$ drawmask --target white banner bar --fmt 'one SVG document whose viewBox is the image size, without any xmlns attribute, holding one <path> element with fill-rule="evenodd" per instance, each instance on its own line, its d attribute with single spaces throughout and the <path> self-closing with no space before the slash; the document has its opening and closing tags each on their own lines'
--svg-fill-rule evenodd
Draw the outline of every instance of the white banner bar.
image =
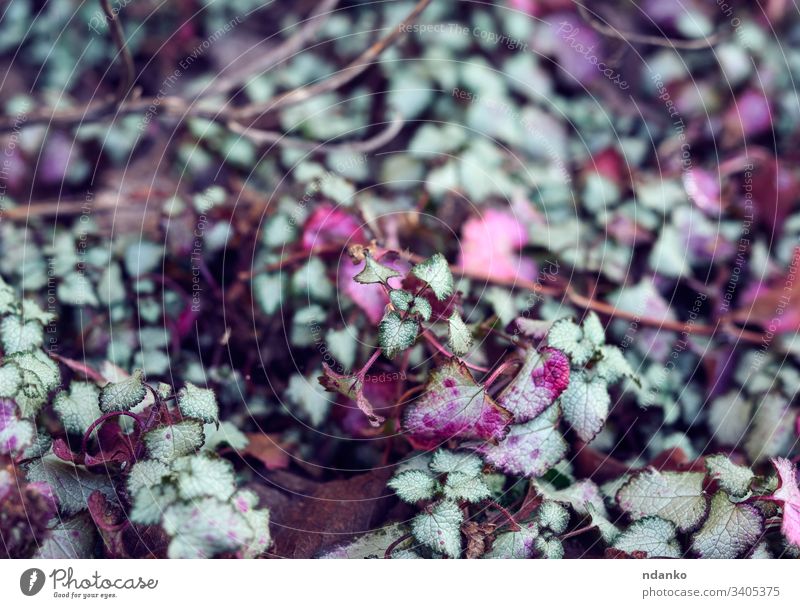
<svg viewBox="0 0 800 608">
<path fill-rule="evenodd" d="M 333 560 L 240 560 L 172 561 L 138 560 L 79 561 L 7 560 L 0 562 L 0 603 L 3 607 L 99 605 L 113 607 L 189 606 L 193 608 L 245 606 L 367 606 L 371 608 L 459 606 L 533 605 L 598 606 L 642 606 L 691 605 L 709 607 L 797 607 L 800 600 L 800 570 L 796 560 L 687 561 L 675 560 L 576 560 L 572 561 L 512 560 L 375 560 L 355 561 Z"/>
</svg>

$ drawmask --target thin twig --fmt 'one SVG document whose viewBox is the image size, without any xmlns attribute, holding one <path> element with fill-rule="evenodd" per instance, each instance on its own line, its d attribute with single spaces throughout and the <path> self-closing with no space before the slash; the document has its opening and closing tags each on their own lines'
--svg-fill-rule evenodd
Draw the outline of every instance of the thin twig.
<svg viewBox="0 0 800 608">
<path fill-rule="evenodd" d="M 330 77 L 316 83 L 302 86 L 279 95 L 276 99 L 261 103 L 250 104 L 237 109 L 234 113 L 234 119 L 240 122 L 256 119 L 268 112 L 273 112 L 279 109 L 302 102 L 319 95 L 339 89 L 365 71 L 370 65 L 374 63 L 378 56 L 402 36 L 406 32 L 408 27 L 425 9 L 430 4 L 431 0 L 420 0 L 411 12 L 388 34 L 375 43 L 344 68 Z"/>
<path fill-rule="evenodd" d="M 521 528 L 513 515 L 504 507 L 500 504 L 493 500 L 487 499 L 485 502 L 492 507 L 499 511 L 506 520 L 510 527 L 511 531 L 519 531 Z"/>
<path fill-rule="evenodd" d="M 685 50 L 700 50 L 712 47 L 719 43 L 721 36 L 720 32 L 716 32 L 702 39 L 692 40 L 677 39 L 641 34 L 636 32 L 620 30 L 606 23 L 595 13 L 582 4 L 577 3 L 578 10 L 581 15 L 593 29 L 609 37 L 628 42 L 632 42 Z"/>
<path fill-rule="evenodd" d="M 456 356 L 441 344 L 437 338 L 427 329 L 423 329 L 420 333 L 427 342 L 439 352 L 449 358 L 456 358 Z M 466 367 L 482 373 L 488 373 L 491 369 L 473 364 L 463 359 L 459 358 L 459 359 Z"/>
<path fill-rule="evenodd" d="M 595 524 L 590 524 L 583 527 L 574 530 L 563 535 L 559 537 L 561 541 L 577 536 L 593 529 L 598 526 Z"/>
<path fill-rule="evenodd" d="M 387 125 L 383 130 L 369 139 L 338 143 L 317 142 L 288 136 L 280 131 L 269 131 L 251 127 L 246 127 L 236 120 L 230 121 L 226 125 L 231 131 L 240 135 L 259 145 L 277 144 L 282 146 L 321 152 L 342 152 L 367 153 L 379 148 L 391 141 L 402 129 L 404 122 L 402 117 L 398 113 Z"/>
<path fill-rule="evenodd" d="M 194 99 L 206 98 L 211 96 L 225 94 L 243 85 L 253 77 L 268 71 L 299 53 L 303 47 L 319 30 L 336 7 L 340 0 L 322 0 L 308 17 L 302 21 L 296 32 L 271 51 L 256 58 L 252 63 L 244 64 L 245 59 L 241 56 L 236 59 L 236 68 L 226 75 L 218 75 L 213 82 L 195 95 Z M 256 47 L 247 52 L 258 53 L 260 49 Z"/>
<path fill-rule="evenodd" d="M 392 559 L 392 554 L 396 547 L 406 540 L 412 537 L 412 533 L 406 533 L 391 543 L 387 548 L 384 554 L 384 559 Z"/>
<path fill-rule="evenodd" d="M 130 88 L 135 79 L 135 67 L 133 59 L 125 39 L 124 31 L 116 13 L 112 9 L 109 0 L 100 0 L 100 4 L 108 22 L 111 37 L 118 50 L 118 54 L 121 58 L 124 68 L 124 76 L 118 86 L 114 100 L 113 107 L 117 107 L 123 102 L 130 92 Z"/>
<path fill-rule="evenodd" d="M 592 28 L 609 37 L 624 41 L 678 49 L 689 50 L 700 50 L 713 47 L 721 41 L 721 32 L 716 32 L 702 39 L 692 40 L 675 39 L 641 34 L 634 32 L 620 30 L 600 20 L 599 16 L 581 3 L 576 3 L 578 11 Z"/>
</svg>

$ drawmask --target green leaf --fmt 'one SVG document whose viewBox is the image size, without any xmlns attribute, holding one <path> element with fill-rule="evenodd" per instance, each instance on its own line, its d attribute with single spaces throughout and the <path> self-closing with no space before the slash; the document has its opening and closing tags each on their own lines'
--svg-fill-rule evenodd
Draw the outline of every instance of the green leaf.
<svg viewBox="0 0 800 608">
<path fill-rule="evenodd" d="M 165 510 L 162 524 L 165 531 L 172 537 L 167 553 L 169 558 L 209 558 L 224 552 L 232 552 L 249 543 L 253 537 L 253 530 L 246 520 L 231 504 L 212 497 L 207 497 L 190 503 L 175 503 Z"/>
<path fill-rule="evenodd" d="M 492 549 L 484 555 L 484 559 L 531 559 L 534 555 L 534 544 L 539 534 L 539 526 L 534 522 L 522 524 L 519 531 L 504 532 L 497 535 L 492 545 Z"/>
<path fill-rule="evenodd" d="M 583 441 L 589 442 L 602 430 L 608 415 L 611 401 L 605 381 L 599 377 L 588 378 L 584 372 L 579 372 L 572 375 L 569 385 L 562 395 L 561 400 L 565 419 L 572 427 Z"/>
<path fill-rule="evenodd" d="M 0 313 L 1 315 L 17 313 L 19 308 L 19 301 L 13 288 L 6 283 L 1 277 L 0 280 Z"/>
<path fill-rule="evenodd" d="M 461 473 L 470 476 L 477 476 L 481 474 L 483 468 L 483 464 L 480 458 L 476 455 L 464 452 L 453 452 L 448 450 L 440 449 L 435 452 L 429 465 L 430 469 L 440 474 Z"/>
<path fill-rule="evenodd" d="M 449 473 L 444 488 L 444 494 L 446 498 L 454 501 L 465 500 L 472 503 L 481 501 L 491 496 L 491 491 L 481 476 L 474 476 L 459 472 Z"/>
<path fill-rule="evenodd" d="M 711 403 L 708 416 L 709 428 L 715 442 L 726 445 L 737 445 L 743 438 L 748 428 L 752 409 L 752 403 L 745 399 L 741 391 L 737 389 L 715 398 Z"/>
<path fill-rule="evenodd" d="M 605 333 L 604 328 L 599 318 L 595 312 L 590 311 L 586 316 L 582 325 L 583 336 L 589 343 L 598 347 L 605 344 Z"/>
<path fill-rule="evenodd" d="M 584 479 L 575 482 L 562 489 L 557 489 L 547 481 L 537 480 L 532 483 L 542 497 L 548 500 L 569 504 L 578 515 L 589 515 L 589 508 L 594 507 L 597 512 L 606 515 L 606 511 L 602 495 L 598 486 L 592 480 Z"/>
<path fill-rule="evenodd" d="M 20 372 L 19 390 L 13 397 L 19 407 L 23 418 L 30 418 L 35 415 L 42 406 L 46 403 L 48 394 L 60 384 L 60 372 L 56 363 L 41 350 L 36 350 L 12 355 L 6 358 L 6 365 L 14 364 Z"/>
<path fill-rule="evenodd" d="M 547 339 L 550 346 L 564 352 L 568 355 L 575 366 L 582 366 L 589 362 L 605 341 L 603 329 L 597 316 L 592 311 L 586 318 L 582 328 L 569 319 L 562 319 L 554 323 L 548 333 Z"/>
<path fill-rule="evenodd" d="M 22 380 L 21 372 L 18 366 L 12 363 L 0 366 L 0 397 L 14 397 L 17 393 L 19 391 Z"/>
<path fill-rule="evenodd" d="M 797 415 L 795 411 L 789 406 L 789 400 L 777 393 L 768 393 L 757 405 L 744 447 L 747 454 L 751 461 L 755 463 L 774 457 L 783 455 L 792 446 L 794 431 L 794 421 Z"/>
<path fill-rule="evenodd" d="M 103 412 L 120 411 L 127 411 L 140 403 L 145 398 L 147 391 L 143 381 L 143 371 L 137 368 L 132 375 L 117 383 L 110 383 L 103 387 L 100 396 L 100 408 Z"/>
<path fill-rule="evenodd" d="M 537 551 L 546 559 L 562 559 L 564 556 L 564 552 L 563 545 L 559 539 L 554 537 L 547 538 L 540 536 L 534 541 L 534 545 Z"/>
<path fill-rule="evenodd" d="M 401 276 L 399 272 L 378 262 L 367 252 L 365 254 L 365 267 L 357 274 L 353 277 L 356 282 L 364 284 L 376 284 L 374 283 L 388 284 L 388 280 L 392 278 Z"/>
<path fill-rule="evenodd" d="M 168 507 L 178 501 L 178 492 L 175 486 L 169 483 L 165 483 L 155 485 L 151 487 L 143 487 L 134 495 L 132 508 L 128 516 L 132 522 L 142 525 L 155 525 L 161 522 L 164 513 Z"/>
<path fill-rule="evenodd" d="M 171 425 L 162 426 L 147 432 L 144 436 L 144 442 L 151 457 L 166 463 L 171 462 L 180 456 L 184 456 L 195 452 L 203 446 L 204 436 L 201 423 L 195 420 L 185 420 Z"/>
<path fill-rule="evenodd" d="M 0 324 L 0 340 L 2 341 L 3 349 L 6 354 L 11 354 L 29 351 L 41 347 L 43 343 L 44 337 L 42 325 L 37 321 L 31 321 L 23 322 L 22 319 L 16 316 L 7 316 Z"/>
<path fill-rule="evenodd" d="M 334 294 L 334 287 L 327 275 L 327 269 L 321 259 L 313 256 L 309 261 L 294 274 L 292 278 L 292 289 L 294 293 L 306 299 L 311 299 L 319 301 L 326 302 L 330 300 Z"/>
<path fill-rule="evenodd" d="M 705 463 L 709 476 L 718 481 L 721 488 L 733 496 L 743 497 L 750 492 L 750 485 L 754 477 L 752 470 L 748 467 L 734 464 L 729 458 L 720 454 L 705 457 Z"/>
<path fill-rule="evenodd" d="M 213 424 L 207 424 L 203 426 L 203 432 L 206 439 L 202 447 L 203 451 L 212 453 L 216 452 L 217 448 L 224 444 L 230 446 L 235 451 L 241 451 L 247 446 L 249 442 L 245 434 L 235 425 L 229 421 L 222 421 L 218 427 Z"/>
<path fill-rule="evenodd" d="M 139 460 L 131 467 L 126 484 L 129 496 L 133 497 L 142 489 L 149 489 L 161 483 L 162 479 L 170 474 L 169 468 L 162 462 L 155 460 Z"/>
<path fill-rule="evenodd" d="M 707 502 L 703 486 L 705 474 L 701 472 L 661 472 L 651 468 L 633 476 L 617 493 L 617 502 L 621 509 L 629 513 L 634 520 L 653 515 L 674 523 L 682 531 L 687 531 L 696 527 L 705 516 L 707 509 Z"/>
<path fill-rule="evenodd" d="M 97 540 L 97 530 L 88 513 L 83 513 L 67 520 L 63 520 L 50 530 L 46 538 L 37 551 L 34 557 L 38 559 L 91 559 L 95 557 L 95 548 Z"/>
<path fill-rule="evenodd" d="M 411 272 L 418 278 L 428 284 L 436 297 L 440 301 L 445 299 L 453 293 L 454 287 L 454 282 L 453 277 L 446 259 L 441 253 L 437 253 L 423 262 L 412 267 Z"/>
<path fill-rule="evenodd" d="M 39 323 L 43 326 L 46 326 L 55 321 L 56 317 L 53 313 L 47 312 L 42 309 L 37 302 L 28 298 L 22 299 L 22 312 L 21 316 L 26 322 L 31 321 L 35 321 Z"/>
<path fill-rule="evenodd" d="M 419 329 L 419 324 L 417 320 L 412 318 L 403 319 L 396 311 L 390 311 L 386 313 L 379 326 L 379 342 L 384 354 L 389 358 L 393 358 L 403 351 L 412 346 L 416 340 Z"/>
<path fill-rule="evenodd" d="M 192 500 L 204 496 L 212 496 L 222 500 L 227 500 L 234 492 L 236 487 L 233 467 L 228 461 L 204 454 L 181 457 L 175 460 L 172 467 L 177 477 L 177 483 L 180 496 L 186 500 Z"/>
<path fill-rule="evenodd" d="M 637 552 L 645 552 L 649 558 L 681 558 L 681 549 L 676 537 L 676 528 L 674 524 L 658 517 L 651 516 L 633 522 L 630 527 L 619 535 L 613 545 L 617 549 L 630 553 Z"/>
<path fill-rule="evenodd" d="M 181 414 L 185 417 L 198 419 L 206 423 L 218 423 L 219 417 L 219 407 L 214 390 L 200 388 L 190 382 L 186 382 L 184 387 L 180 389 L 177 396 L 178 404 Z"/>
<path fill-rule="evenodd" d="M 565 456 L 568 446 L 558 428 L 559 409 L 556 404 L 537 417 L 527 423 L 512 425 L 506 438 L 496 445 L 486 444 L 478 448 L 488 463 L 508 474 L 533 478 L 542 476 Z"/>
<path fill-rule="evenodd" d="M 99 407 L 100 390 L 93 383 L 73 381 L 70 385 L 69 392 L 63 390 L 57 393 L 53 401 L 53 407 L 61 420 L 66 431 L 77 434 L 83 435 L 93 422 L 101 417 L 102 413 Z"/>
<path fill-rule="evenodd" d="M 261 309 L 266 315 L 271 315 L 278 311 L 283 301 L 286 280 L 285 275 L 278 273 L 273 274 L 260 274 L 253 279 L 252 286 L 254 298 Z"/>
<path fill-rule="evenodd" d="M 463 520 L 463 513 L 456 503 L 448 501 L 442 501 L 433 507 L 430 511 L 426 511 L 416 516 L 412 523 L 412 532 L 415 538 L 422 544 L 438 552 L 453 558 L 458 558 L 462 550 L 462 543 L 460 531 L 460 527 Z"/>
<path fill-rule="evenodd" d="M 435 494 L 439 489 L 439 484 L 434 478 L 422 471 L 418 470 L 409 470 L 400 473 L 390 480 L 387 485 L 395 491 L 401 500 L 412 504 L 422 500 L 428 500 L 433 498 Z"/>
<path fill-rule="evenodd" d="M 537 519 L 540 525 L 545 528 L 549 528 L 554 534 L 562 534 L 566 529 L 570 518 L 568 510 L 558 503 L 553 501 L 544 501 L 537 511 Z"/>
<path fill-rule="evenodd" d="M 629 378 L 638 384 L 641 384 L 635 373 L 619 348 L 615 346 L 604 345 L 599 348 L 600 359 L 596 364 L 594 370 L 596 375 L 606 381 L 607 383 L 612 384 L 623 378 Z"/>
<path fill-rule="evenodd" d="M 389 297 L 392 304 L 398 311 L 407 311 L 414 298 L 413 294 L 405 290 L 399 289 L 394 289 L 389 292 Z"/>
<path fill-rule="evenodd" d="M 401 538 L 407 531 L 406 527 L 399 523 L 394 523 L 374 531 L 359 536 L 353 542 L 339 546 L 322 555 L 321 559 L 369 559 L 384 558 L 386 550 L 393 542 Z M 408 553 L 414 553 L 408 550 L 415 542 L 411 539 L 407 539 L 396 546 L 391 556 L 394 559 L 409 557 Z"/>
<path fill-rule="evenodd" d="M 56 388 L 59 384 L 61 380 L 60 371 L 57 364 L 42 350 L 36 350 L 28 352 L 15 354 L 7 356 L 6 360 L 15 364 L 23 373 L 23 384 L 33 381 L 37 381 L 44 392 L 48 392 Z"/>
<path fill-rule="evenodd" d="M 413 314 L 418 314 L 425 322 L 429 321 L 432 315 L 432 307 L 428 299 L 423 296 L 416 296 L 414 299 L 410 312 Z"/>
<path fill-rule="evenodd" d="M 351 370 L 355 362 L 359 343 L 357 335 L 357 329 L 345 327 L 339 330 L 329 330 L 326 334 L 327 348 L 344 370 Z"/>
<path fill-rule="evenodd" d="M 268 509 L 257 509 L 259 498 L 252 490 L 240 490 L 232 498 L 233 505 L 245 519 L 251 528 L 251 535 L 248 541 L 243 543 L 236 555 L 241 558 L 248 559 L 257 557 L 266 551 L 272 543 L 269 529 L 270 513 Z"/>
<path fill-rule="evenodd" d="M 108 500 L 116 502 L 116 495 L 111 479 L 108 474 L 93 474 L 83 467 L 61 460 L 51 453 L 43 457 L 32 461 L 27 472 L 27 479 L 32 482 L 44 482 L 50 485 L 58 502 L 60 511 L 65 516 L 71 516 L 86 508 L 89 495 L 96 490 L 102 492 Z"/>
<path fill-rule="evenodd" d="M 448 344 L 452 352 L 458 356 L 463 356 L 468 353 L 472 345 L 473 341 L 471 333 L 469 329 L 466 325 L 457 311 L 453 311 L 452 315 L 448 318 L 449 328 L 449 337 Z"/>
<path fill-rule="evenodd" d="M 597 527 L 605 543 L 611 546 L 620 535 L 620 531 L 615 524 L 610 521 L 605 515 L 600 513 L 593 505 L 587 505 L 588 512 L 591 517 L 592 524 Z"/>
<path fill-rule="evenodd" d="M 302 417 L 308 419 L 314 427 L 319 427 L 325 420 L 331 405 L 331 401 L 322 386 L 316 381 L 318 371 L 307 377 L 295 373 L 290 377 L 286 395 L 288 401 L 302 410 Z"/>
<path fill-rule="evenodd" d="M 752 505 L 740 503 L 732 503 L 724 492 L 719 492 L 712 497 L 709 515 L 702 527 L 692 538 L 692 548 L 701 558 L 716 559 L 735 559 L 740 557 L 759 541 L 764 530 L 764 520 L 757 508 Z"/>
<path fill-rule="evenodd" d="M 29 420 L 20 419 L 17 415 L 16 410 L 16 404 L 10 400 L 2 400 L 0 403 L 0 454 L 7 454 L 16 455 L 20 453 L 30 446 L 34 441 L 35 429 L 33 423 Z"/>
</svg>

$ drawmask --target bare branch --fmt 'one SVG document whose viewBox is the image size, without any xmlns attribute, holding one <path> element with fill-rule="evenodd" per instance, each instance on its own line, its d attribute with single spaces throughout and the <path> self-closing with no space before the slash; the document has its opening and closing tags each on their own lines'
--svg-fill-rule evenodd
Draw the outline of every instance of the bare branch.
<svg viewBox="0 0 800 608">
<path fill-rule="evenodd" d="M 233 112 L 233 118 L 240 123 L 255 119 L 268 112 L 273 112 L 279 109 L 305 101 L 315 96 L 338 89 L 354 79 L 372 65 L 378 56 L 404 34 L 407 28 L 425 9 L 430 4 L 431 0 L 420 0 L 411 12 L 389 33 L 371 46 L 350 64 L 330 77 L 313 84 L 299 87 L 283 94 L 272 100 L 262 103 L 251 104 L 238 109 Z"/>
<path fill-rule="evenodd" d="M 123 29 L 120 22 L 117 18 L 117 14 L 113 11 L 108 0 L 100 0 L 100 4 L 109 24 L 109 28 L 112 39 L 118 50 L 118 55 L 121 59 L 124 69 L 124 76 L 120 82 L 113 102 L 114 108 L 122 103 L 129 93 L 132 85 L 135 79 L 135 68 L 132 56 L 126 42 Z"/>
<path fill-rule="evenodd" d="M 692 40 L 673 39 L 666 37 L 660 37 L 636 33 L 637 32 L 622 31 L 608 24 L 600 19 L 597 13 L 589 10 L 585 4 L 576 3 L 579 12 L 591 27 L 606 36 L 627 42 L 631 42 L 684 50 L 700 50 L 713 47 L 720 42 L 722 36 L 718 31 L 709 36 L 702 39 Z"/>
<path fill-rule="evenodd" d="M 212 83 L 199 92 L 194 98 L 199 99 L 217 95 L 225 94 L 245 84 L 251 77 L 266 72 L 300 52 L 305 44 L 316 34 L 337 5 L 340 0 L 323 0 L 307 19 L 303 21 L 295 33 L 272 51 L 257 58 L 251 63 L 242 65 L 242 57 L 237 58 L 237 67 L 228 74 L 218 75 Z M 258 47 L 247 52 L 258 52 Z"/>
<path fill-rule="evenodd" d="M 387 127 L 369 139 L 342 143 L 335 142 L 331 143 L 310 141 L 300 138 L 289 137 L 280 132 L 263 130 L 246 127 L 235 121 L 227 123 L 228 128 L 259 145 L 266 145 L 275 144 L 281 146 L 316 151 L 328 152 L 341 151 L 361 153 L 370 152 L 381 147 L 389 142 L 399 133 L 402 128 L 404 121 L 400 115 L 396 115 L 391 122 L 385 123 Z"/>
</svg>

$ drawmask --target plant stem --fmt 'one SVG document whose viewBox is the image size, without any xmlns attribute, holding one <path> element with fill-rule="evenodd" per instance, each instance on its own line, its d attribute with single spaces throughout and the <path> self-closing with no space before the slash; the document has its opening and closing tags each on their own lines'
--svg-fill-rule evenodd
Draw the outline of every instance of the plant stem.
<svg viewBox="0 0 800 608">
<path fill-rule="evenodd" d="M 92 422 L 92 423 L 83 435 L 81 446 L 81 453 L 85 455 L 88 441 L 93 431 L 109 419 L 120 416 L 127 416 L 133 418 L 141 429 L 142 422 L 139 416 L 131 412 L 123 411 L 116 411 L 114 412 L 109 412 Z"/>
<path fill-rule="evenodd" d="M 423 329 L 420 333 L 426 341 L 434 347 L 437 351 L 450 358 L 456 358 L 456 356 L 441 344 L 435 336 L 427 329 Z M 459 358 L 459 360 L 463 362 L 465 366 L 476 371 L 484 373 L 488 373 L 491 369 L 469 363 L 468 361 Z"/>
<path fill-rule="evenodd" d="M 521 528 L 517 522 L 512 514 L 504 507 L 495 501 L 488 498 L 485 502 L 494 508 L 498 510 L 504 516 L 512 531 L 519 531 Z"/>
<path fill-rule="evenodd" d="M 391 543 L 387 548 L 384 555 L 384 559 L 392 559 L 392 554 L 395 548 L 403 542 L 408 539 L 412 537 L 412 533 L 406 533 Z"/>
</svg>

